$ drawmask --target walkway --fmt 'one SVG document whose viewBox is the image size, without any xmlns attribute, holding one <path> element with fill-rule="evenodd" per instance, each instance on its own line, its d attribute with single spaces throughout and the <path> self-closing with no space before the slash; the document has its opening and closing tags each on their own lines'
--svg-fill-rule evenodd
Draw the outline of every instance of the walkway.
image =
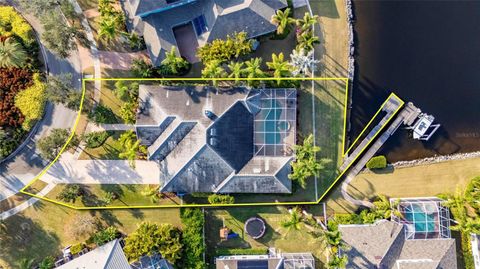
<svg viewBox="0 0 480 269">
<path fill-rule="evenodd" d="M 368 201 L 358 200 L 352 197 L 348 193 L 348 187 L 350 183 L 360 171 L 364 168 L 366 164 L 376 153 L 381 147 L 396 130 L 403 124 L 411 125 L 412 121 L 417 117 L 420 112 L 412 103 L 408 103 L 406 107 L 402 109 L 395 119 L 390 125 L 387 130 L 382 133 L 362 156 L 350 170 L 342 184 L 341 189 L 342 195 L 346 200 L 355 205 L 367 207 L 371 207 L 374 205 Z M 369 139 L 368 135 L 366 139 Z M 355 154 L 355 152 L 351 155 Z"/>
<path fill-rule="evenodd" d="M 123 70 L 130 70 L 133 60 L 136 59 L 142 58 L 149 61 L 146 51 L 135 52 L 127 53 L 120 52 L 104 51 L 99 51 L 99 55 L 101 62 L 103 68 Z"/>
<path fill-rule="evenodd" d="M 17 214 L 31 206 L 40 200 L 41 199 L 35 198 L 30 198 L 30 199 L 23 203 L 13 208 L 8 210 L 1 213 L 0 214 L 0 220 L 4 220 L 13 215 Z M 43 197 L 49 192 L 56 186 L 56 184 L 50 183 L 41 190 L 37 195 Z"/>
<path fill-rule="evenodd" d="M 99 125 L 92 123 L 88 123 L 87 127 L 86 128 L 86 133 L 92 132 L 105 131 L 120 131 L 135 130 L 135 125 L 129 124 L 99 124 Z"/>
</svg>

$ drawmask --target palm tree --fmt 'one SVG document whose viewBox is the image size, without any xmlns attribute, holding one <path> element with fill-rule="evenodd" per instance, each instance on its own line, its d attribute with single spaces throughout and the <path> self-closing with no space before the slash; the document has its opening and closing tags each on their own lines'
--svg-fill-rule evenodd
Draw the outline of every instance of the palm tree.
<svg viewBox="0 0 480 269">
<path fill-rule="evenodd" d="M 332 259 L 328 262 L 328 268 L 334 269 L 345 268 L 348 262 L 348 259 L 346 255 L 341 256 L 337 255 L 333 255 Z"/>
<path fill-rule="evenodd" d="M 236 84 L 240 81 L 241 75 L 242 77 L 244 64 L 243 62 L 237 62 L 231 61 L 228 65 L 229 71 L 230 69 L 230 74 L 227 76 L 230 78 L 235 78 L 235 82 Z"/>
<path fill-rule="evenodd" d="M 278 35 L 282 35 L 285 31 L 286 30 L 290 28 L 288 27 L 296 21 L 291 17 L 290 10 L 291 12 L 290 8 L 288 8 L 283 11 L 281 10 L 277 10 L 276 14 L 272 15 L 271 19 L 271 23 L 277 26 L 277 33 Z"/>
<path fill-rule="evenodd" d="M 165 54 L 165 59 L 160 63 L 163 65 L 168 67 L 169 71 L 172 75 L 174 75 L 178 74 L 180 70 L 185 68 L 188 64 L 186 60 L 182 58 L 177 56 L 176 51 L 176 47 L 172 46 L 171 50 Z"/>
<path fill-rule="evenodd" d="M 33 268 L 34 260 L 32 259 L 24 258 L 19 261 L 19 268 L 22 269 L 31 269 Z"/>
<path fill-rule="evenodd" d="M 116 37 L 118 32 L 117 27 L 118 23 L 118 19 L 116 17 L 112 16 L 105 16 L 100 23 L 99 36 L 101 39 L 109 43 L 113 41 Z"/>
<path fill-rule="evenodd" d="M 0 67 L 21 67 L 25 65 L 27 58 L 27 54 L 19 43 L 10 38 L 0 43 Z"/>
<path fill-rule="evenodd" d="M 297 50 L 296 49 L 290 54 L 291 64 L 293 67 L 292 75 L 296 76 L 300 74 L 305 75 L 303 76 L 308 75 L 312 73 L 312 71 L 316 70 L 316 66 L 320 61 L 314 59 L 313 55 L 313 51 L 306 52 L 304 48 Z"/>
<path fill-rule="evenodd" d="M 378 195 L 377 199 L 373 203 L 374 207 L 372 208 L 372 212 L 379 217 L 386 219 L 388 219 L 392 217 L 393 216 L 401 217 L 401 214 L 397 209 L 399 203 L 398 199 L 394 201 L 391 204 L 390 202 L 385 195 Z"/>
<path fill-rule="evenodd" d="M 135 169 L 135 160 L 136 160 L 139 153 L 144 154 L 148 153 L 147 152 L 146 148 L 142 145 L 140 145 L 140 140 L 136 140 L 135 143 L 133 140 L 129 140 L 125 143 L 123 151 L 118 154 L 120 158 L 128 160 L 129 164 L 131 168 Z"/>
<path fill-rule="evenodd" d="M 265 76 L 265 74 L 262 70 L 261 68 L 262 58 L 257 57 L 249 60 L 245 62 L 245 67 L 244 71 L 247 75 L 248 78 L 260 78 Z"/>
<path fill-rule="evenodd" d="M 218 85 L 218 80 L 214 79 L 217 78 L 221 78 L 226 76 L 226 71 L 222 68 L 220 60 L 212 60 L 207 63 L 202 71 L 202 77 L 207 78 L 213 78 L 213 85 L 216 86 Z"/>
<path fill-rule="evenodd" d="M 125 147 L 126 144 L 130 141 L 132 141 L 136 139 L 136 136 L 133 130 L 129 130 L 120 135 L 120 138 L 118 140 L 121 144 L 122 145 Z"/>
<path fill-rule="evenodd" d="M 272 70 L 274 71 L 274 77 L 277 78 L 277 84 L 281 84 L 281 77 L 286 77 L 290 76 L 293 69 L 292 65 L 287 61 L 284 60 L 284 55 L 281 51 L 278 55 L 272 54 L 272 62 L 267 62 L 267 66 Z"/>
<path fill-rule="evenodd" d="M 299 34 L 301 34 L 307 31 L 309 31 L 313 29 L 311 28 L 317 21 L 319 17 L 317 16 L 319 15 L 310 16 L 312 15 L 308 12 L 307 11 L 304 15 L 303 19 L 298 19 L 296 22 L 296 24 L 299 28 Z"/>
<path fill-rule="evenodd" d="M 288 219 L 284 220 L 280 223 L 283 228 L 287 229 L 287 234 L 292 230 L 300 230 L 301 226 L 302 219 L 302 215 L 299 208 L 298 207 L 294 207 L 294 208 L 290 210 L 290 214 Z"/>
<path fill-rule="evenodd" d="M 297 49 L 303 49 L 308 52 L 309 51 L 313 50 L 315 44 L 321 43 L 318 37 L 313 35 L 313 32 L 311 31 L 307 31 L 303 33 L 298 37 L 298 44 L 296 48 Z"/>
<path fill-rule="evenodd" d="M 159 200 L 159 187 L 150 187 L 148 186 L 140 193 L 144 196 L 149 197 L 152 203 L 157 203 Z"/>
</svg>

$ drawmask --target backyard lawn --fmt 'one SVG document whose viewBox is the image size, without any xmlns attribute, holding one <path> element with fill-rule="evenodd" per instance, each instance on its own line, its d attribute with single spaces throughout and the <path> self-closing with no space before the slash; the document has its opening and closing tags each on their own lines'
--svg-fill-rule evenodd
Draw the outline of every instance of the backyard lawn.
<svg viewBox="0 0 480 269">
<path fill-rule="evenodd" d="M 71 230 L 79 216 L 89 215 L 98 217 L 104 225 L 112 225 L 117 226 L 120 231 L 124 233 L 129 233 L 136 229 L 139 222 L 146 221 L 161 223 L 170 223 L 181 228 L 181 222 L 178 209 L 123 210 L 78 211 L 70 209 L 50 203 L 41 201 L 21 213 L 7 219 L 4 223 L 5 232 L 0 231 L 0 267 L 11 268 L 18 268 L 18 261 L 24 258 L 31 258 L 38 262 L 47 255 L 58 255 L 63 247 L 84 241 L 88 236 L 81 238 L 74 238 L 71 234 Z"/>
<path fill-rule="evenodd" d="M 396 168 L 397 169 L 388 168 L 377 173 L 368 172 L 364 172 L 358 175 L 351 183 L 349 189 L 349 193 L 354 197 L 358 199 L 369 199 L 373 197 L 377 194 L 383 194 L 390 197 L 406 197 L 435 196 L 442 193 L 454 193 L 457 187 L 463 188 L 473 177 L 480 175 L 480 158 L 473 158 L 471 159 L 450 161 L 433 164 L 414 166 L 416 167 Z M 340 187 L 328 197 L 327 205 L 336 212 L 351 212 L 357 209 L 349 204 L 341 196 Z"/>
<path fill-rule="evenodd" d="M 288 212 L 286 208 L 282 207 L 244 207 L 240 208 L 229 208 L 228 211 L 224 210 L 206 210 L 206 228 L 207 260 L 210 264 L 209 268 L 214 268 L 213 257 L 223 250 L 228 249 L 265 249 L 272 247 L 283 252 L 312 252 L 316 260 L 317 268 L 321 268 L 321 260 L 325 259 L 321 242 L 308 233 L 309 231 L 303 223 L 300 230 L 292 230 L 289 232 L 280 225 L 281 221 L 288 218 Z M 244 224 L 247 219 L 257 216 L 263 219 L 266 224 L 266 233 L 262 238 L 255 240 L 244 233 Z M 234 238 L 223 241 L 220 240 L 219 231 L 223 224 L 234 232 L 238 234 L 239 238 Z"/>
</svg>

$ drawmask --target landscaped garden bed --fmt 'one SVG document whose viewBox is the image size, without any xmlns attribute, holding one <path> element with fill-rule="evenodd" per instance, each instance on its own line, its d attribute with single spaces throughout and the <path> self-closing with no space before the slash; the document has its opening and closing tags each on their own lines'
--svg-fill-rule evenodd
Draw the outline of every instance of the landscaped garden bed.
<svg viewBox="0 0 480 269">
<path fill-rule="evenodd" d="M 38 45 L 31 27 L 12 7 L 0 6 L 0 160 L 10 155 L 22 142 L 28 133 L 34 126 L 37 121 L 41 119 L 46 100 L 45 87 L 40 76 L 38 54 Z"/>
</svg>

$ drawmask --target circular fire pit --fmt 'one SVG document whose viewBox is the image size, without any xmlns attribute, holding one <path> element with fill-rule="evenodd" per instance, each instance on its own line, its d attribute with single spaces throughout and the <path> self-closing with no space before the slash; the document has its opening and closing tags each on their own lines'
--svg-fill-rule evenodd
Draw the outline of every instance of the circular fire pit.
<svg viewBox="0 0 480 269">
<path fill-rule="evenodd" d="M 253 217 L 251 218 L 250 218 L 245 222 L 244 229 L 245 232 L 254 239 L 258 239 L 262 237 L 265 233 L 266 228 L 265 223 L 263 220 L 257 217 Z"/>
</svg>

